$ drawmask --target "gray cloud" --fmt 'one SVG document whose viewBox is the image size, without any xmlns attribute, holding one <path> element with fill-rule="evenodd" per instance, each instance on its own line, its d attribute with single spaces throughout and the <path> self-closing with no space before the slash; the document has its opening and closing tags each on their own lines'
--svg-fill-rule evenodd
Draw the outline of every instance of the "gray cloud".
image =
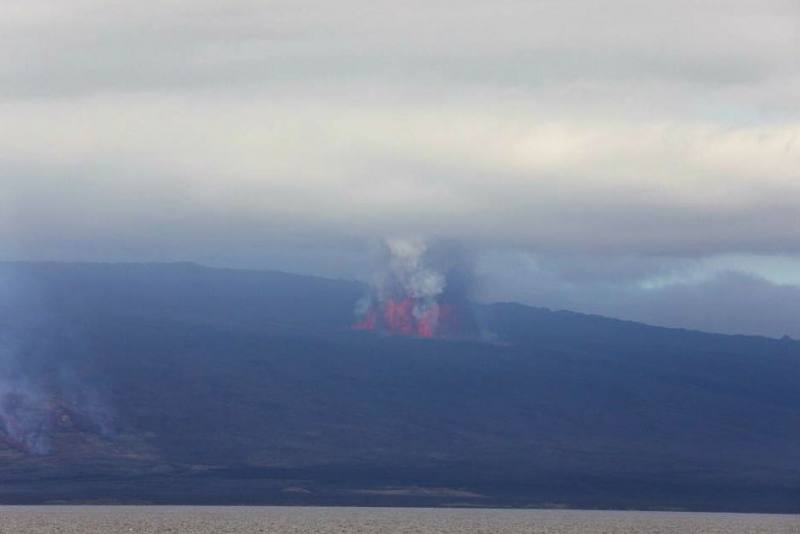
<svg viewBox="0 0 800 534">
<path fill-rule="evenodd" d="M 521 300 L 531 304 L 560 310 L 565 309 L 679 328 L 689 328 L 721 333 L 800 337 L 800 324 L 797 319 L 800 308 L 800 287 L 773 282 L 729 260 L 704 263 L 680 259 L 571 257 L 567 258 L 534 258 L 528 255 L 503 253 L 485 256 L 480 267 L 483 300 Z M 800 258 L 795 258 L 795 266 L 800 265 Z"/>
<path fill-rule="evenodd" d="M 538 259 L 537 276 L 593 294 L 601 286 L 613 291 L 684 269 L 705 258 L 737 254 L 771 256 L 800 254 L 797 208 L 800 203 L 800 8 L 794 0 L 675 1 L 658 4 L 621 0 L 591 4 L 577 0 L 426 2 L 258 2 L 249 0 L 140 3 L 125 0 L 5 1 L 0 9 L 0 120 L 6 126 L 0 133 L 0 249 L 6 257 L 70 259 L 190 259 L 218 264 L 290 268 L 340 275 L 362 275 L 358 259 L 368 243 L 388 235 L 420 235 L 459 239 L 473 249 L 533 252 Z M 669 298 L 662 287 L 647 294 L 664 302 Z M 561 304 L 585 302 L 577 291 Z"/>
<path fill-rule="evenodd" d="M 6 4 L 3 33 L 19 53 L 8 59 L 6 87 L 38 94 L 153 89 L 175 86 L 322 80 L 340 77 L 377 77 L 451 80 L 456 83 L 535 85 L 574 80 L 664 79 L 706 84 L 737 84 L 762 80 L 796 65 L 792 48 L 796 43 L 798 5 L 790 1 L 759 2 L 735 0 L 722 7 L 716 2 L 679 1 L 655 5 L 621 0 L 594 5 L 579 1 L 495 2 L 472 0 L 461 2 L 457 9 L 443 1 L 393 3 L 347 0 L 334 4 L 322 2 L 253 2 L 245 0 L 226 2 L 164 2 L 154 6 L 125 1 L 72 0 L 68 2 L 35 0 Z"/>
<path fill-rule="evenodd" d="M 723 272 L 703 282 L 677 284 L 656 289 L 644 290 L 628 297 L 627 302 L 619 303 L 614 315 L 661 325 L 699 329 L 725 333 L 766 335 L 778 337 L 786 334 L 796 338 L 800 336 L 800 326 L 796 319 L 800 310 L 800 288 L 793 286 L 782 286 L 758 277 L 735 272 Z"/>
</svg>

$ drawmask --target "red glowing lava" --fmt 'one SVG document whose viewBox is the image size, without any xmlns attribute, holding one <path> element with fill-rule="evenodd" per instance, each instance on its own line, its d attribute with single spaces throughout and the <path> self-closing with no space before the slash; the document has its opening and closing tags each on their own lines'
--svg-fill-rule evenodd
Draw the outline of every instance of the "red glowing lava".
<svg viewBox="0 0 800 534">
<path fill-rule="evenodd" d="M 452 306 L 435 303 L 422 303 L 410 297 L 399 299 L 388 299 L 375 305 L 369 309 L 352 328 L 359 330 L 372 330 L 386 332 L 392 334 L 430 338 L 442 335 L 442 327 L 451 327 L 455 316 Z"/>
</svg>

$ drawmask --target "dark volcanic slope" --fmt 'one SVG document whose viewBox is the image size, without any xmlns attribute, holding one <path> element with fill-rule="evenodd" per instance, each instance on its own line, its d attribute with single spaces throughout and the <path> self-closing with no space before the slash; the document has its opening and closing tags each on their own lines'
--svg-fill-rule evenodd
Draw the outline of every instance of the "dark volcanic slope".
<svg viewBox="0 0 800 534">
<path fill-rule="evenodd" d="M 4 326 L 14 376 L 40 379 L 39 396 L 51 396 L 50 453 L 35 455 L 0 440 L 0 500 L 10 502 L 107 499 L 167 502 L 227 502 L 622 506 L 800 511 L 800 389 L 800 346 L 792 341 L 704 334 L 508 304 L 476 308 L 476 314 L 498 342 L 432 340 L 392 337 L 349 330 L 354 302 L 362 292 L 357 284 L 281 274 L 208 269 L 192 265 L 16 265 L 2 265 Z M 92 416 L 98 412 L 111 422 L 104 431 Z"/>
</svg>

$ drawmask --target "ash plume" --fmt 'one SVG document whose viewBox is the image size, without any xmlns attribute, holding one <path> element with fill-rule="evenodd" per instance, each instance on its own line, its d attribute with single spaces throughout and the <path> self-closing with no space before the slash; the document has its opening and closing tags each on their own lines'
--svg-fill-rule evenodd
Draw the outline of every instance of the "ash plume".
<svg viewBox="0 0 800 534">
<path fill-rule="evenodd" d="M 385 240 L 382 247 L 383 267 L 375 276 L 368 294 L 357 303 L 355 329 L 380 331 L 391 334 L 422 337 L 457 337 L 470 335 L 473 328 L 468 296 L 471 278 L 469 264 L 462 248 L 451 242 L 439 241 L 430 243 L 420 238 L 391 238 Z"/>
</svg>

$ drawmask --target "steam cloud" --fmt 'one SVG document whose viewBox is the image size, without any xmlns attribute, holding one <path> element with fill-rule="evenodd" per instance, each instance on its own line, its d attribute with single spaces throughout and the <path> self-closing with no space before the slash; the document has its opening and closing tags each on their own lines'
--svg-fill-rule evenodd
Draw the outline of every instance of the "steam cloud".
<svg viewBox="0 0 800 534">
<path fill-rule="evenodd" d="M 420 238 L 391 238 L 384 242 L 385 267 L 375 279 L 368 295 L 359 302 L 356 309 L 357 321 L 353 328 L 364 330 L 374 330 L 394 334 L 423 337 L 451 336 L 464 335 L 468 330 L 469 307 L 466 296 L 469 276 L 462 252 L 452 244 L 440 243 L 431 244 Z"/>
</svg>

